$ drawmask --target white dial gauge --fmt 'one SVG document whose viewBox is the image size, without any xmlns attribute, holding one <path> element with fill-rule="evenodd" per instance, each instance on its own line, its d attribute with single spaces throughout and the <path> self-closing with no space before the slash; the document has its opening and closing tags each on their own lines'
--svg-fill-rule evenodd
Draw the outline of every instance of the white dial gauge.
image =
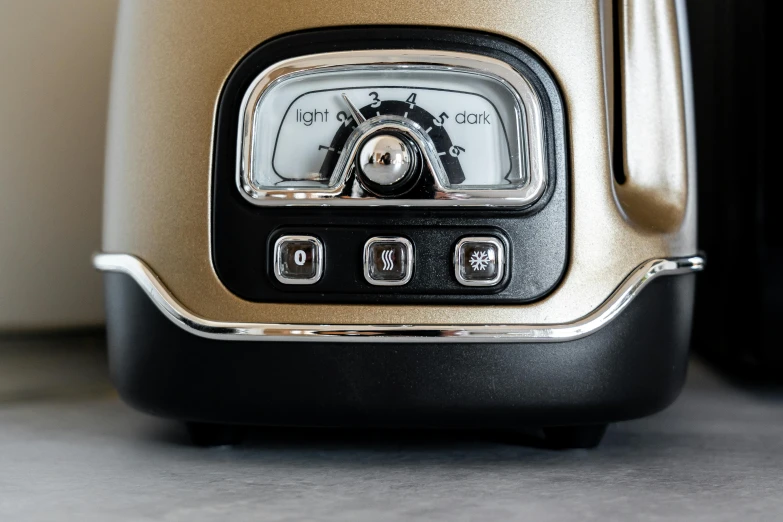
<svg viewBox="0 0 783 522">
<path fill-rule="evenodd" d="M 478 191 L 513 193 L 531 185 L 531 166 L 540 169 L 543 160 L 531 157 L 529 123 L 531 112 L 520 95 L 507 80 L 485 70 L 429 61 L 425 63 L 350 63 L 290 71 L 284 66 L 278 66 L 279 74 L 262 74 L 263 89 L 257 83 L 246 94 L 240 126 L 240 188 L 268 197 L 303 199 L 314 193 L 323 196 L 331 191 L 336 198 L 356 198 L 373 197 L 349 186 L 355 170 L 351 159 L 362 141 L 373 134 L 372 123 L 390 118 L 419 137 L 417 143 L 437 179 L 435 184 L 446 196 L 436 195 L 431 199 L 463 199 L 482 196 Z M 530 99 L 534 99 L 528 83 L 519 77 Z M 540 119 L 540 110 L 536 104 L 532 116 Z"/>
</svg>

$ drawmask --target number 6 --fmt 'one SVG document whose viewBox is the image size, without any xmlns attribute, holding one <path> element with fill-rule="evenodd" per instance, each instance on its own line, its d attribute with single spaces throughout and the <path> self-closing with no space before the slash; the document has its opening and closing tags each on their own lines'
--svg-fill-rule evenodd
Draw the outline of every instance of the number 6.
<svg viewBox="0 0 783 522">
<path fill-rule="evenodd" d="M 465 152 L 466 150 L 465 148 L 458 146 L 451 146 L 449 150 L 449 154 L 453 157 L 457 157 L 459 156 L 461 152 Z"/>
</svg>

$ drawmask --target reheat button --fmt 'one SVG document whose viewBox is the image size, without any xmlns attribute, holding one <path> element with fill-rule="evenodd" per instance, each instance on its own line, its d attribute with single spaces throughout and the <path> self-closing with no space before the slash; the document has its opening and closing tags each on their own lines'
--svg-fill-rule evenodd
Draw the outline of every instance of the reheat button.
<svg viewBox="0 0 783 522">
<path fill-rule="evenodd" d="M 401 286 L 410 281 L 413 273 L 414 258 L 413 245 L 408 239 L 400 237 L 374 237 L 367 241 L 364 247 L 363 262 L 365 279 L 371 284 L 385 286 Z"/>
</svg>

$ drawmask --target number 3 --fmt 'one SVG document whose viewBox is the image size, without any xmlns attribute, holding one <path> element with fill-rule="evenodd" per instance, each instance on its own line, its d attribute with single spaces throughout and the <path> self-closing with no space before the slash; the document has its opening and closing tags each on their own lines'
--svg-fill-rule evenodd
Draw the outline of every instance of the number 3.
<svg viewBox="0 0 783 522">
<path fill-rule="evenodd" d="M 377 108 L 381 105 L 381 101 L 377 92 L 370 92 L 369 94 L 372 98 L 373 102 L 370 106 L 373 108 Z"/>
</svg>

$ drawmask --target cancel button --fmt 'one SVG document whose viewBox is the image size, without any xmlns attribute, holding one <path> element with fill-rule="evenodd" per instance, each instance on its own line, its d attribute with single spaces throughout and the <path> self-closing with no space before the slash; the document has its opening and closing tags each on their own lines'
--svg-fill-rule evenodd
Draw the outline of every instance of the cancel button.
<svg viewBox="0 0 783 522">
<path fill-rule="evenodd" d="M 282 283 L 299 285 L 316 283 L 321 278 L 323 269 L 323 245 L 318 238 L 311 236 L 282 236 L 275 242 L 274 251 L 274 270 L 276 278 Z"/>
</svg>

